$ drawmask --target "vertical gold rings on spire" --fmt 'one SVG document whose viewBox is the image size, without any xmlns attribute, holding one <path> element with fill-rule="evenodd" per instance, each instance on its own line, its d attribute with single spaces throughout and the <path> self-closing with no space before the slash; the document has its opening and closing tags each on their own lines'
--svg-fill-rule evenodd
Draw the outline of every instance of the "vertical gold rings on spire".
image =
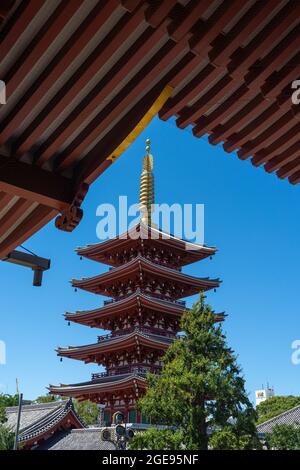
<svg viewBox="0 0 300 470">
<path fill-rule="evenodd" d="M 146 139 L 146 154 L 143 159 L 143 163 L 142 172 L 140 180 L 140 202 L 141 220 L 144 224 L 151 225 L 151 218 L 153 210 L 154 198 L 154 186 L 153 163 L 153 157 L 150 153 L 150 139 Z"/>
</svg>

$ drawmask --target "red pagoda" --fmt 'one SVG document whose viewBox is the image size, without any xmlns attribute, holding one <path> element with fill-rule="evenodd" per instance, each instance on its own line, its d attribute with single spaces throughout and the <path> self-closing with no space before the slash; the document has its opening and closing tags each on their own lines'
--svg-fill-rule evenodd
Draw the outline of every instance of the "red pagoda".
<svg viewBox="0 0 300 470">
<path fill-rule="evenodd" d="M 126 233 L 103 242 L 77 249 L 78 255 L 110 266 L 109 271 L 91 278 L 72 280 L 73 287 L 109 297 L 102 307 L 96 309 L 65 314 L 65 320 L 110 331 L 109 334 L 98 336 L 98 340 L 95 344 L 57 349 L 58 356 L 75 359 L 105 367 L 107 371 L 93 374 L 90 381 L 68 385 L 49 386 L 50 393 L 62 396 L 74 397 L 80 400 L 88 399 L 105 406 L 104 421 L 109 426 L 113 412 L 119 410 L 123 412 L 127 422 L 147 423 L 147 418 L 141 416 L 136 409 L 136 403 L 146 389 L 146 373 L 159 373 L 162 367 L 162 356 L 179 331 L 179 324 L 182 313 L 186 310 L 185 302 L 179 299 L 218 287 L 220 283 L 219 279 L 199 278 L 182 273 L 182 267 L 186 265 L 214 255 L 217 249 L 211 247 L 195 245 L 165 233 L 154 226 L 151 221 L 154 199 L 153 156 L 149 153 L 150 148 L 148 139 L 141 178 L 140 197 L 141 222 Z M 215 321 L 223 321 L 223 314 L 218 314 Z"/>
</svg>

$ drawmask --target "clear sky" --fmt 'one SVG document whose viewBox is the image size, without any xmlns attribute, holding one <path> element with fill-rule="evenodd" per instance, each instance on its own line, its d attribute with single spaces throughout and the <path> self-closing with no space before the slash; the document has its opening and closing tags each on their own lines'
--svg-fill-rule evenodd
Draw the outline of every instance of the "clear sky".
<svg viewBox="0 0 300 470">
<path fill-rule="evenodd" d="M 80 260 L 74 251 L 75 247 L 96 242 L 97 206 L 102 203 L 117 204 L 119 195 L 127 195 L 130 204 L 138 201 L 139 181 L 146 137 L 151 137 L 155 168 L 156 203 L 205 203 L 205 244 L 218 246 L 218 252 L 213 258 L 188 266 L 184 271 L 199 276 L 219 277 L 224 281 L 217 292 L 208 294 L 208 299 L 216 311 L 226 311 L 228 316 L 224 325 L 230 346 L 235 350 L 245 375 L 247 388 L 253 401 L 255 389 L 268 382 L 274 386 L 277 394 L 300 394 L 299 380 L 300 367 L 291 363 L 291 343 L 300 337 L 299 317 L 300 217 L 300 186 L 294 186 L 252 166 L 250 162 L 242 162 L 235 155 L 224 152 L 221 146 L 211 146 L 206 139 L 195 139 L 189 131 L 181 131 L 171 122 L 165 123 L 156 118 L 148 128 L 135 142 L 92 186 L 83 204 L 84 218 L 78 228 L 71 234 L 56 230 L 53 221 L 24 244 L 40 256 L 51 258 L 51 270 L 45 273 L 42 288 L 32 287 L 32 273 L 28 269 L 4 263 L 0 263 L 1 305 L 0 339 L 6 343 L 7 365 L 0 365 L 0 390 L 5 393 L 15 393 L 15 380 L 17 376 L 25 398 L 32 399 L 46 392 L 47 384 L 74 383 L 90 379 L 90 374 L 99 370 L 96 365 L 86 365 L 77 360 L 65 359 L 61 363 L 54 350 L 58 346 L 87 344 L 94 342 L 101 331 L 78 325 L 68 326 L 62 315 L 66 311 L 94 308 L 102 304 L 103 298 L 79 290 L 75 293 L 68 281 L 73 277 L 87 277 L 105 271 L 107 267 L 88 260 Z"/>
</svg>

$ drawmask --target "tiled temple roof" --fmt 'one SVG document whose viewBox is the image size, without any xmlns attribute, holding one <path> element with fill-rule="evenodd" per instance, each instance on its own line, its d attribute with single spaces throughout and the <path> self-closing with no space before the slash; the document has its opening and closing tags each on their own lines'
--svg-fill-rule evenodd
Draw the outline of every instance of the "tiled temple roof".
<svg viewBox="0 0 300 470">
<path fill-rule="evenodd" d="M 19 442 L 25 442 L 41 436 L 46 432 L 51 430 L 57 426 L 68 414 L 72 414 L 77 422 L 79 427 L 83 428 L 84 426 L 74 409 L 72 400 L 66 400 L 62 401 L 56 401 L 49 403 L 26 405 L 22 406 L 19 437 Z M 6 424 L 10 429 L 15 430 L 17 423 L 18 407 L 6 407 L 7 422 Z"/>
<path fill-rule="evenodd" d="M 85 429 L 74 429 L 69 431 L 58 433 L 54 436 L 45 442 L 39 449 L 42 450 L 115 450 L 116 448 L 112 442 L 108 441 L 101 441 L 101 434 L 102 430 L 99 428 L 87 428 Z"/>
<path fill-rule="evenodd" d="M 264 434 L 272 432 L 275 425 L 282 424 L 289 425 L 300 426 L 300 405 L 298 405 L 293 408 L 282 413 L 258 425 L 257 428 L 258 433 Z"/>
</svg>

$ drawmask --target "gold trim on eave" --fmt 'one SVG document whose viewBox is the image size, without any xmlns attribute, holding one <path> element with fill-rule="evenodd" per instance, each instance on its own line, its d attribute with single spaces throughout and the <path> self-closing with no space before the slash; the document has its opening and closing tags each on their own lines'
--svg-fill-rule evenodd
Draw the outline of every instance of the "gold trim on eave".
<svg viewBox="0 0 300 470">
<path fill-rule="evenodd" d="M 171 95 L 173 91 L 173 87 L 167 85 L 160 94 L 140 121 L 129 134 L 121 143 L 106 159 L 113 162 L 122 155 L 125 151 L 134 141 L 148 125 L 160 110 Z"/>
</svg>

